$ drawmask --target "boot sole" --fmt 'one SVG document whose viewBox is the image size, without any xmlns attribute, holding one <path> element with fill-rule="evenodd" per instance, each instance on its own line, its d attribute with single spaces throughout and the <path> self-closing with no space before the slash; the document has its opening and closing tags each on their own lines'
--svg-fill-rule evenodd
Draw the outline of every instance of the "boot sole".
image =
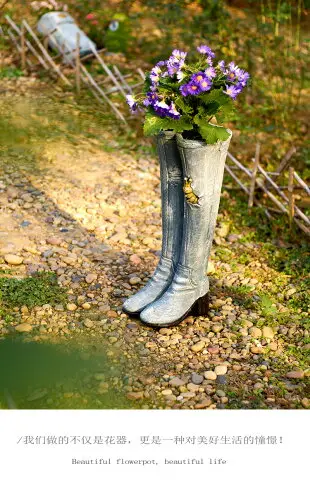
<svg viewBox="0 0 310 486">
<path fill-rule="evenodd" d="M 207 317 L 209 310 L 209 293 L 208 293 L 196 300 L 190 308 L 182 317 L 177 320 L 170 323 L 162 324 L 152 324 L 144 321 L 140 318 L 141 322 L 151 327 L 158 328 L 168 327 L 180 324 L 185 318 L 191 314 L 195 317 Z"/>
<path fill-rule="evenodd" d="M 137 317 L 139 316 L 143 309 L 139 310 L 141 311 L 134 312 L 130 312 L 126 310 L 123 308 L 122 307 L 122 312 L 126 313 L 128 316 Z"/>
</svg>

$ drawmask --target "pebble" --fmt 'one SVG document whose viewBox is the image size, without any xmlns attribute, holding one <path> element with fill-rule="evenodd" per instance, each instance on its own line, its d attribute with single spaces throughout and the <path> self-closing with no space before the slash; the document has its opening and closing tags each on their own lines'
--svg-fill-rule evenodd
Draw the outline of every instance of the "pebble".
<svg viewBox="0 0 310 486">
<path fill-rule="evenodd" d="M 214 370 L 217 376 L 221 375 L 225 375 L 227 372 L 227 366 L 223 365 L 219 365 L 217 366 L 216 366 Z"/>
<path fill-rule="evenodd" d="M 264 326 L 266 327 L 263 327 L 263 336 L 264 338 L 273 339 L 274 337 L 274 332 L 272 328 L 268 327 Z"/>
<path fill-rule="evenodd" d="M 33 328 L 30 324 L 24 323 L 18 325 L 14 328 L 19 332 L 30 332 Z"/>
<path fill-rule="evenodd" d="M 140 392 L 128 392 L 126 395 L 126 397 L 130 400 L 139 400 L 144 398 L 144 392 L 142 391 L 138 391 Z"/>
<path fill-rule="evenodd" d="M 87 283 L 89 283 L 90 284 L 96 280 L 97 280 L 97 274 L 91 273 L 89 274 L 85 277 L 86 284 Z"/>
<path fill-rule="evenodd" d="M 309 408 L 310 406 L 310 400 L 306 397 L 301 400 L 302 405 L 306 408 Z"/>
<path fill-rule="evenodd" d="M 23 263 L 23 258 L 17 255 L 11 254 L 8 254 L 4 255 L 4 258 L 7 263 L 13 265 L 19 265 Z"/>
<path fill-rule="evenodd" d="M 73 303 L 68 303 L 66 307 L 67 309 L 67 310 L 71 311 L 75 311 L 77 309 L 77 305 Z"/>
<path fill-rule="evenodd" d="M 198 353 L 200 351 L 202 351 L 205 346 L 205 342 L 204 341 L 200 341 L 191 346 L 191 348 L 190 348 L 193 352 Z"/>
<path fill-rule="evenodd" d="M 131 277 L 129 280 L 130 285 L 135 285 L 141 282 L 141 278 L 139 277 Z"/>
<path fill-rule="evenodd" d="M 288 372 L 286 375 L 287 378 L 292 379 L 300 379 L 304 378 L 304 371 L 300 370 L 295 370 Z"/>
<path fill-rule="evenodd" d="M 262 336 L 262 330 L 256 327 L 251 327 L 249 332 L 251 336 L 252 337 L 256 339 L 257 338 L 263 337 Z"/>
<path fill-rule="evenodd" d="M 166 389 L 161 392 L 162 394 L 162 395 L 166 396 L 168 395 L 172 395 L 172 390 L 170 389 Z"/>
<path fill-rule="evenodd" d="M 196 373 L 192 373 L 191 378 L 192 383 L 196 384 L 197 385 L 201 384 L 202 383 L 204 379 L 203 375 L 198 374 Z"/>
<path fill-rule="evenodd" d="M 208 371 L 204 372 L 204 377 L 208 380 L 216 380 L 217 376 L 215 372 L 213 371 Z"/>
<path fill-rule="evenodd" d="M 178 387 L 183 386 L 185 385 L 185 381 L 177 377 L 172 378 L 169 382 L 169 386 L 170 385 L 174 387 Z"/>
</svg>

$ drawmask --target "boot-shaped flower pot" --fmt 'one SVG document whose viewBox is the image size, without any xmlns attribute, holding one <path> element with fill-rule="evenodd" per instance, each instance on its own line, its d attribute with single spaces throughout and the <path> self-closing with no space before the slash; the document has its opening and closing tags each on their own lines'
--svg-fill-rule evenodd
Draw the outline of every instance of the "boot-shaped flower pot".
<svg viewBox="0 0 310 486">
<path fill-rule="evenodd" d="M 225 162 L 232 132 L 228 130 L 230 137 L 225 141 L 219 141 L 215 144 L 209 145 L 201 141 L 184 139 L 181 134 L 177 134 L 177 143 L 181 157 L 184 177 L 183 189 L 184 193 L 184 217 L 182 243 L 179 261 L 172 281 L 165 293 L 158 299 L 144 309 L 140 316 L 141 321 L 147 324 L 160 327 L 164 327 L 180 323 L 185 317 L 191 313 L 195 315 L 206 315 L 209 286 L 209 280 L 207 276 L 207 267 L 218 213 Z"/>
<path fill-rule="evenodd" d="M 161 257 L 153 275 L 147 283 L 146 286 L 125 301 L 123 305 L 123 311 L 130 315 L 137 315 L 148 305 L 161 296 L 171 283 L 176 267 L 178 263 L 182 240 L 182 233 L 184 206 L 184 196 L 182 188 L 183 182 L 182 164 L 179 151 L 176 143 L 175 132 L 168 130 L 160 133 L 157 137 L 157 146 L 160 164 L 161 195 L 162 203 L 162 244 Z"/>
</svg>

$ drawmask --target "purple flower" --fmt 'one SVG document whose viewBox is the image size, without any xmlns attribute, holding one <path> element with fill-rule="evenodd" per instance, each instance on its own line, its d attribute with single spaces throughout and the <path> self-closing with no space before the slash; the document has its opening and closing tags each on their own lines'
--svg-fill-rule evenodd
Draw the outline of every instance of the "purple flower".
<svg viewBox="0 0 310 486">
<path fill-rule="evenodd" d="M 168 116 L 175 119 L 179 119 L 181 116 L 181 115 L 177 110 L 174 103 L 172 102 L 171 101 L 170 108 L 168 114 Z"/>
<path fill-rule="evenodd" d="M 245 87 L 250 77 L 249 73 L 241 69 L 239 69 L 237 73 L 238 82 L 240 83 L 242 87 Z"/>
<path fill-rule="evenodd" d="M 156 102 L 157 102 L 159 98 L 158 99 L 158 94 L 154 92 L 151 91 L 147 93 L 146 97 L 143 102 L 144 106 L 147 106 L 152 105 Z"/>
<path fill-rule="evenodd" d="M 207 91 L 211 89 L 212 84 L 211 80 L 207 79 L 209 78 L 204 78 L 200 83 L 200 87 L 201 91 Z"/>
<path fill-rule="evenodd" d="M 205 72 L 198 72 L 193 75 L 190 80 L 193 85 L 198 85 L 199 87 L 199 93 L 196 90 L 195 93 L 190 93 L 193 94 L 199 94 L 200 92 L 204 91 L 208 91 L 211 87 L 212 84 L 210 80 L 206 75 Z"/>
<path fill-rule="evenodd" d="M 219 62 L 218 65 L 219 69 L 223 72 L 225 71 L 225 64 L 224 60 L 223 60 Z"/>
<path fill-rule="evenodd" d="M 135 113 L 138 109 L 138 105 L 136 101 L 132 95 L 127 95 L 126 98 L 126 100 L 129 106 L 132 113 Z"/>
<path fill-rule="evenodd" d="M 209 66 L 205 71 L 205 76 L 206 74 L 207 78 L 211 79 L 216 76 L 216 74 L 215 69 L 211 66 Z"/>
<path fill-rule="evenodd" d="M 227 86 L 226 84 L 226 91 L 222 91 L 226 94 L 233 99 L 235 99 L 240 92 L 241 92 L 241 88 L 237 86 L 231 85 L 233 86 Z"/>
<path fill-rule="evenodd" d="M 206 54 L 209 58 L 214 58 L 215 56 L 214 52 L 213 52 L 209 46 L 205 45 L 202 45 L 197 47 L 197 51 L 202 54 Z"/>
<path fill-rule="evenodd" d="M 180 91 L 183 96 L 185 96 L 189 95 L 188 89 L 188 85 L 186 84 L 180 86 Z"/>
<path fill-rule="evenodd" d="M 172 76 L 178 72 L 179 72 L 185 63 L 185 59 L 187 55 L 187 53 L 176 49 L 172 51 L 172 55 L 169 58 L 167 62 L 167 67 L 168 73 L 171 77 Z"/>
<path fill-rule="evenodd" d="M 172 52 L 172 56 L 176 58 L 176 59 L 185 60 L 185 59 L 187 55 L 187 53 L 183 51 L 175 49 Z"/>
<path fill-rule="evenodd" d="M 150 76 L 150 78 L 153 83 L 158 83 L 159 81 L 159 77 L 161 73 L 162 72 L 160 67 L 159 66 L 155 66 L 151 71 Z"/>
<path fill-rule="evenodd" d="M 196 95 L 200 94 L 202 90 L 199 84 L 193 83 L 195 82 L 189 82 L 187 86 L 188 93 L 192 95 Z"/>
</svg>

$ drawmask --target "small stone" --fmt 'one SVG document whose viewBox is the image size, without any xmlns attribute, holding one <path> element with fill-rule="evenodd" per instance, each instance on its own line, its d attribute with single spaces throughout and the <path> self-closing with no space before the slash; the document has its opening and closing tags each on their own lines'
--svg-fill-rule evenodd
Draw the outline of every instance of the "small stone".
<svg viewBox="0 0 310 486">
<path fill-rule="evenodd" d="M 217 390 L 216 393 L 217 396 L 220 397 L 225 397 L 226 394 L 225 393 L 223 390 Z"/>
<path fill-rule="evenodd" d="M 108 339 L 111 344 L 113 344 L 117 342 L 118 340 L 118 338 L 116 337 L 109 337 L 109 339 Z"/>
<path fill-rule="evenodd" d="M 274 330 L 273 332 L 272 328 L 266 326 L 264 327 L 263 328 L 263 337 L 266 338 L 273 339 L 274 337 Z"/>
<path fill-rule="evenodd" d="M 143 399 L 144 397 L 144 395 L 143 391 L 138 391 L 140 392 L 128 392 L 127 395 L 126 395 L 129 400 L 136 400 Z"/>
<path fill-rule="evenodd" d="M 132 255 L 131 255 L 129 259 L 134 265 L 138 265 L 141 264 L 142 260 L 141 259 L 138 255 L 134 254 Z"/>
<path fill-rule="evenodd" d="M 212 327 L 212 331 L 216 333 L 220 332 L 223 328 L 223 325 L 219 324 L 214 324 Z"/>
<path fill-rule="evenodd" d="M 73 303 L 68 303 L 66 307 L 67 309 L 67 310 L 71 311 L 75 311 L 77 309 L 77 305 Z"/>
<path fill-rule="evenodd" d="M 263 354 L 264 352 L 263 348 L 262 347 L 252 346 L 251 348 L 251 352 L 254 354 Z"/>
<path fill-rule="evenodd" d="M 220 350 L 219 346 L 208 346 L 208 348 L 207 349 L 210 354 L 218 354 Z"/>
<path fill-rule="evenodd" d="M 93 321 L 92 321 L 89 319 L 85 319 L 84 324 L 84 325 L 86 328 L 90 328 L 90 329 L 94 327 L 94 325 Z"/>
<path fill-rule="evenodd" d="M 172 390 L 170 389 L 166 389 L 161 392 L 162 394 L 162 395 L 166 396 L 168 395 L 172 395 Z"/>
<path fill-rule="evenodd" d="M 195 405 L 195 409 L 203 409 L 209 407 L 212 403 L 211 399 L 207 398 L 203 400 Z"/>
<path fill-rule="evenodd" d="M 227 383 L 227 377 L 224 375 L 218 375 L 216 379 L 216 383 L 223 385 L 226 385 Z"/>
<path fill-rule="evenodd" d="M 208 380 L 216 380 L 217 376 L 215 372 L 213 371 L 207 371 L 204 373 L 204 377 Z"/>
<path fill-rule="evenodd" d="M 286 293 L 286 297 L 288 298 L 292 295 L 297 292 L 297 289 L 296 288 L 293 288 L 289 289 Z"/>
<path fill-rule="evenodd" d="M 90 284 L 96 280 L 97 279 L 97 275 L 93 273 L 88 274 L 85 278 L 85 281 Z"/>
<path fill-rule="evenodd" d="M 220 375 L 225 375 L 227 372 L 227 366 L 223 365 L 219 365 L 215 367 L 215 370 L 214 370 L 217 376 Z"/>
<path fill-rule="evenodd" d="M 201 375 L 196 373 L 192 373 L 191 378 L 192 383 L 195 383 L 193 384 L 198 385 L 202 383 L 204 379 L 205 378 Z"/>
<path fill-rule="evenodd" d="M 210 261 L 208 263 L 207 270 L 207 274 L 214 274 L 215 272 L 215 268 L 214 264 Z"/>
<path fill-rule="evenodd" d="M 32 326 L 30 324 L 24 323 L 22 324 L 20 324 L 15 327 L 15 329 L 19 332 L 30 332 L 32 330 Z"/>
<path fill-rule="evenodd" d="M 263 337 L 262 336 L 262 330 L 256 327 L 251 327 L 249 332 L 251 336 L 252 337 L 256 339 L 257 338 Z"/>
<path fill-rule="evenodd" d="M 300 379 L 304 378 L 304 372 L 301 370 L 295 370 L 288 372 L 286 375 L 287 378 L 292 379 Z"/>
<path fill-rule="evenodd" d="M 188 383 L 187 386 L 188 391 L 195 393 L 199 390 L 199 385 L 192 383 Z"/>
<path fill-rule="evenodd" d="M 13 265 L 18 265 L 22 264 L 23 260 L 23 258 L 19 256 L 12 254 L 7 254 L 3 256 L 5 257 L 4 258 L 7 263 Z"/>
<path fill-rule="evenodd" d="M 86 302 L 82 304 L 82 308 L 86 310 L 89 310 L 91 308 L 91 304 L 87 302 Z"/>
<path fill-rule="evenodd" d="M 308 408 L 310 407 L 310 400 L 306 397 L 301 400 L 301 405 L 302 403 L 303 407 Z"/>
<path fill-rule="evenodd" d="M 141 282 L 141 278 L 139 277 L 131 277 L 129 280 L 130 285 L 135 285 Z"/>
<path fill-rule="evenodd" d="M 184 386 L 185 385 L 185 381 L 177 377 L 172 378 L 169 382 L 169 386 L 170 385 L 174 387 Z"/>
<path fill-rule="evenodd" d="M 205 346 L 205 342 L 204 341 L 200 341 L 191 346 L 191 350 L 194 352 L 198 352 L 202 350 Z"/>
</svg>

